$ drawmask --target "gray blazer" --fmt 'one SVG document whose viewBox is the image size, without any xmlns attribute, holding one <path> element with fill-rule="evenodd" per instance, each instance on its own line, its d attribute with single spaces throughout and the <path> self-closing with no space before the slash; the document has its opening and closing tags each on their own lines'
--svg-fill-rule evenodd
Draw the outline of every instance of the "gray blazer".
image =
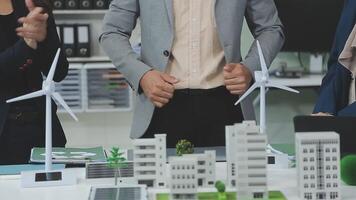
<svg viewBox="0 0 356 200">
<path fill-rule="evenodd" d="M 149 126 L 154 110 L 154 106 L 139 89 L 139 83 L 142 76 L 148 71 L 152 69 L 158 70 L 164 72 L 167 65 L 169 56 L 166 51 L 170 52 L 174 38 L 174 29 L 173 0 L 115 0 L 111 3 L 109 11 L 106 14 L 103 23 L 103 32 L 99 39 L 102 47 L 117 68 L 126 78 L 131 87 L 136 91 L 137 96 L 133 122 L 131 130 L 131 138 L 137 138 L 141 137 Z M 240 50 L 241 42 L 241 35 L 244 17 L 246 18 L 250 29 L 254 37 L 260 41 L 265 58 L 268 65 L 272 62 L 282 46 L 284 39 L 283 28 L 281 23 L 273 0 L 215 0 L 215 18 L 217 26 L 219 38 L 224 51 L 227 63 L 242 63 L 250 69 L 252 73 L 256 70 L 260 70 L 260 65 L 255 41 L 252 45 L 248 54 L 243 61 Z M 142 49 L 140 57 L 132 50 L 129 39 L 139 17 L 140 20 Z M 245 120 L 255 120 L 255 115 L 251 99 L 247 99 L 241 104 Z"/>
</svg>

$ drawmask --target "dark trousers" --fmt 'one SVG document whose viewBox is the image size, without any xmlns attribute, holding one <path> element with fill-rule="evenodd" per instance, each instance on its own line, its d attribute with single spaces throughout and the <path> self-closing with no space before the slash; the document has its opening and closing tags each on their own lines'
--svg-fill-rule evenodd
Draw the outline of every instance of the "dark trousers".
<svg viewBox="0 0 356 200">
<path fill-rule="evenodd" d="M 154 137 L 154 134 L 167 134 L 167 147 L 174 148 L 178 140 L 186 139 L 192 142 L 197 147 L 225 146 L 225 126 L 239 123 L 243 121 L 242 111 L 240 106 L 234 106 L 234 103 L 238 100 L 238 96 L 231 95 L 227 89 L 223 86 L 216 88 L 207 90 L 195 89 L 190 89 L 176 90 L 173 97 L 168 104 L 161 108 L 156 108 L 154 112 L 153 117 L 149 126 L 143 137 L 144 138 L 149 138 Z"/>
<path fill-rule="evenodd" d="M 10 120 L 8 119 L 1 134 L 0 139 L 0 165 L 26 164 L 29 163 L 31 152 L 32 147 L 45 147 L 45 128 L 43 120 L 40 120 L 43 122 L 21 123 L 15 120 Z M 53 147 L 64 147 L 66 142 L 63 131 L 60 125 L 57 120 L 53 120 L 52 127 L 53 125 Z"/>
</svg>

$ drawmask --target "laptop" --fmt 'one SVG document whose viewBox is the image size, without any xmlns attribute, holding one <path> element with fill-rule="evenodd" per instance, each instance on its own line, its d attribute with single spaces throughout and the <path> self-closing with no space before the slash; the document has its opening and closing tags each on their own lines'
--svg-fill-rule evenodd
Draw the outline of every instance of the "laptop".
<svg viewBox="0 0 356 200">
<path fill-rule="evenodd" d="M 341 155 L 356 154 L 356 117 L 332 117 L 310 116 L 298 116 L 294 118 L 295 132 L 328 132 L 332 131 L 338 133 L 340 136 L 340 145 Z"/>
</svg>

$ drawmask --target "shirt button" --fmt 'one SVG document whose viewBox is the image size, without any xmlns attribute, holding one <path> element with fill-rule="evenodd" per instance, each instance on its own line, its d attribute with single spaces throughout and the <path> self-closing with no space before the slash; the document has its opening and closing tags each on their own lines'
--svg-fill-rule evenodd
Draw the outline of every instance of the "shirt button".
<svg viewBox="0 0 356 200">
<path fill-rule="evenodd" d="M 170 56 L 170 52 L 167 50 L 166 49 L 163 53 L 163 54 L 165 57 L 169 57 Z"/>
</svg>

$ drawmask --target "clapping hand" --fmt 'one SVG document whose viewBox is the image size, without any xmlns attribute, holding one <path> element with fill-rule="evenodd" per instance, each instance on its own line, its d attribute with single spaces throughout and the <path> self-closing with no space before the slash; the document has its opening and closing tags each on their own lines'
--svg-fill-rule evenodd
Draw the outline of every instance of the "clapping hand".
<svg viewBox="0 0 356 200">
<path fill-rule="evenodd" d="M 29 46 L 33 49 L 37 49 L 37 46 L 38 42 L 41 42 L 45 40 L 47 36 L 47 23 L 48 17 L 49 17 L 47 13 L 43 13 L 44 9 L 40 7 L 36 7 L 33 2 L 32 0 L 26 0 L 26 5 L 29 11 L 29 14 L 25 17 L 20 18 L 18 21 L 23 24 L 23 26 L 16 29 L 17 35 L 23 38 L 27 44 Z"/>
</svg>

